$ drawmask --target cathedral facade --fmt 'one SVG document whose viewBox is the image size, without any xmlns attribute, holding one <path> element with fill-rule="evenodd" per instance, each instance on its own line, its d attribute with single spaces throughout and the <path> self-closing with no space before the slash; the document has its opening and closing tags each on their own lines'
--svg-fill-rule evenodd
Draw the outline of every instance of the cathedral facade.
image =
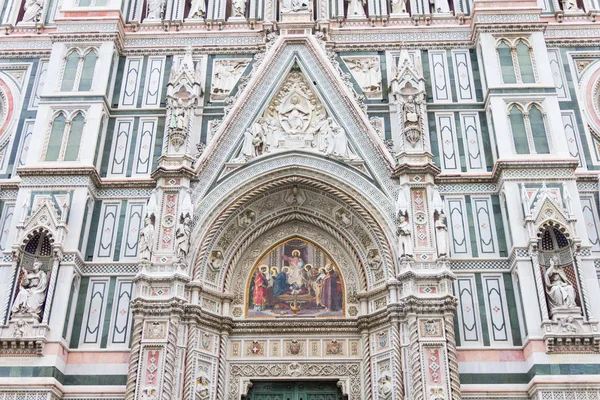
<svg viewBox="0 0 600 400">
<path fill-rule="evenodd" d="M 590 400 L 600 398 L 600 19 L 600 0 L 0 0 L 0 230 L 0 400 L 273 400 L 450 400 L 473 399 Z"/>
</svg>

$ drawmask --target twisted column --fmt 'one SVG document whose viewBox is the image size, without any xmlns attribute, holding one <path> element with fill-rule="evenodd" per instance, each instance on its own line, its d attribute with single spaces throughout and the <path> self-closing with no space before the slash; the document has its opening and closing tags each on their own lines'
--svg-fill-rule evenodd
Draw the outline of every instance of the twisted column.
<svg viewBox="0 0 600 400">
<path fill-rule="evenodd" d="M 395 320 L 392 320 L 391 327 L 391 341 L 392 349 L 393 365 L 394 383 L 394 387 L 395 399 L 399 400 L 404 398 L 404 389 L 402 369 L 401 349 L 400 330 L 399 321 Z"/>
<path fill-rule="evenodd" d="M 581 264 L 579 251 L 574 251 L 573 254 L 574 267 L 576 271 L 576 275 L 578 278 L 581 291 L 582 302 L 585 308 L 585 312 L 588 321 L 594 317 L 591 310 L 591 306 L 589 302 L 589 298 L 587 290 L 587 285 L 585 284 L 585 280 L 580 278 L 580 272 L 579 265 Z"/>
<path fill-rule="evenodd" d="M 186 358 L 185 368 L 184 387 L 184 393 L 183 400 L 192 400 L 194 397 L 194 389 L 195 375 L 193 358 L 192 357 L 195 347 L 197 332 L 197 327 L 190 323 L 187 327 Z"/>
<path fill-rule="evenodd" d="M 361 332 L 362 356 L 362 362 L 364 381 L 364 387 L 363 400 L 372 400 L 372 371 L 371 367 L 370 346 L 370 339 L 368 331 L 366 329 Z"/>
<path fill-rule="evenodd" d="M 141 349 L 141 341 L 143 326 L 143 318 L 138 315 L 134 315 L 133 319 L 132 342 L 130 353 L 130 359 L 127 378 L 125 396 L 125 400 L 133 400 L 135 397 L 136 386 L 138 374 L 137 374 Z"/>
<path fill-rule="evenodd" d="M 17 293 L 13 293 L 12 290 L 15 287 L 20 275 L 19 261 L 20 259 L 20 252 L 13 251 L 12 260 L 12 270 L 10 284 L 9 289 L 7 292 L 5 301 L 3 305 L 2 313 L 0 315 L 4 318 L 2 321 L 7 323 L 11 312 L 12 300 L 15 294 Z M 13 294 L 13 296 L 10 295 Z"/>
<path fill-rule="evenodd" d="M 444 317 L 444 326 L 446 334 L 447 342 L 448 365 L 450 378 L 450 386 L 452 393 L 452 400 L 461 400 L 462 396 L 461 394 L 459 373 L 458 366 L 456 346 L 456 341 L 454 329 L 454 318 L 453 314 L 446 313 Z"/>
<path fill-rule="evenodd" d="M 175 373 L 177 342 L 178 324 L 179 320 L 171 319 L 169 325 L 167 345 L 165 347 L 165 362 L 162 386 L 162 391 L 161 395 L 163 400 L 171 400 L 175 395 L 173 392 L 176 382 Z"/>
<path fill-rule="evenodd" d="M 543 322 L 549 320 L 548 307 L 547 308 L 545 289 L 541 274 L 539 260 L 538 248 L 534 248 L 530 251 L 534 274 L 541 312 Z"/>
<path fill-rule="evenodd" d="M 53 264 L 50 276 L 50 280 L 48 284 L 46 299 L 44 310 L 41 322 L 43 324 L 48 324 L 49 317 L 52 306 L 52 300 L 54 297 L 54 292 L 57 280 L 58 270 L 59 265 L 62 258 L 62 254 L 57 250 L 53 259 Z"/>
<path fill-rule="evenodd" d="M 226 364 L 227 346 L 229 335 L 227 331 L 222 331 L 220 336 L 219 351 L 219 359 L 218 370 L 217 377 L 218 375 L 217 386 L 217 393 L 216 400 L 225 400 L 225 386 Z"/>
<path fill-rule="evenodd" d="M 408 323 L 409 329 L 409 340 L 410 344 L 409 348 L 410 354 L 410 364 L 412 372 L 412 383 L 413 387 L 412 394 L 413 395 L 412 400 L 424 400 L 421 366 L 421 356 L 419 346 L 419 340 L 418 325 L 416 316 L 411 316 Z"/>
</svg>

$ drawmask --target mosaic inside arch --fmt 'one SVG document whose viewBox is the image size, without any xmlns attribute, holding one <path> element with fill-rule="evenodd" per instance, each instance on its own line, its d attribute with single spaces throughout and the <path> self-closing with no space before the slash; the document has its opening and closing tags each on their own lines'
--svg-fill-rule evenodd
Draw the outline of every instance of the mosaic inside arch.
<svg viewBox="0 0 600 400">
<path fill-rule="evenodd" d="M 253 268 L 247 288 L 247 316 L 257 318 L 334 317 L 344 317 L 344 285 L 338 267 L 326 252 L 316 245 L 303 239 L 295 238 L 278 245 L 267 252 Z"/>
</svg>

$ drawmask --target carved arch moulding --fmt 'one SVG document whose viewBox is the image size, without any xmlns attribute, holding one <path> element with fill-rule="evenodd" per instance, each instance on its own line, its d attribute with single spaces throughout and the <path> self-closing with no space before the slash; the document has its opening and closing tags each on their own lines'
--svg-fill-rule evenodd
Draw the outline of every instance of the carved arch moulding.
<svg viewBox="0 0 600 400">
<path fill-rule="evenodd" d="M 234 267 L 247 247 L 263 234 L 279 225 L 300 222 L 312 227 L 313 231 L 333 238 L 340 243 L 340 248 L 346 248 L 358 265 L 369 266 L 363 273 L 368 277 L 366 287 L 371 288 L 383 282 L 385 278 L 394 274 L 393 257 L 389 239 L 391 233 L 385 231 L 370 212 L 355 200 L 339 191 L 336 193 L 327 185 L 308 186 L 313 182 L 307 179 L 294 178 L 294 179 L 270 183 L 255 189 L 255 192 L 241 196 L 229 206 L 223 206 L 223 210 L 205 232 L 199 232 L 194 236 L 200 238 L 193 275 L 197 279 L 201 278 L 206 285 L 218 291 L 229 286 L 224 280 L 226 271 Z M 197 223 L 196 231 L 209 224 Z M 313 243 L 315 238 L 307 237 Z"/>
</svg>

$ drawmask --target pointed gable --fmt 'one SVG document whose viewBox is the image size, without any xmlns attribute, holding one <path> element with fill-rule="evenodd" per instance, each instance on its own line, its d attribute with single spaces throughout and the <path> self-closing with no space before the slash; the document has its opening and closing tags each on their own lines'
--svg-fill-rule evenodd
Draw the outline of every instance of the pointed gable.
<svg viewBox="0 0 600 400">
<path fill-rule="evenodd" d="M 267 106 L 276 99 L 284 81 L 290 73 L 302 72 L 301 84 L 307 86 L 312 94 L 307 97 L 299 96 L 298 101 L 310 103 L 322 123 L 323 117 L 330 117 L 345 133 L 350 151 L 365 162 L 364 176 L 388 192 L 393 185 L 390 175 L 394 162 L 383 142 L 371 126 L 366 115 L 359 106 L 337 72 L 330 63 L 324 50 L 313 37 L 280 37 L 261 60 L 260 66 L 253 71 L 247 85 L 220 126 L 219 130 L 197 163 L 200 175 L 210 173 L 212 177 L 208 180 L 202 179 L 198 188 L 202 191 L 206 190 L 209 184 L 214 185 L 220 179 L 228 161 L 239 157 L 245 134 L 252 130 L 254 122 L 263 117 L 269 110 Z M 291 128 L 289 121 L 283 121 L 281 114 L 286 112 L 284 105 L 280 110 L 275 120 L 284 131 Z M 314 127 L 312 120 L 296 123 Z M 349 163 L 344 163 L 350 168 L 355 168 Z M 285 101 L 282 95 L 278 101 Z M 344 161 L 342 157 L 334 161 Z"/>
</svg>

